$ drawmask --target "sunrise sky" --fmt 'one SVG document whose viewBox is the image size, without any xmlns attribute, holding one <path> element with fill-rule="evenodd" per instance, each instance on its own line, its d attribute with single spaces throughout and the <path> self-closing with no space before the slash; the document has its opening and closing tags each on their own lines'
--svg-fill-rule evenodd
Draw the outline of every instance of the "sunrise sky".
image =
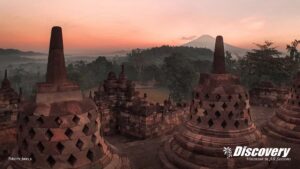
<svg viewBox="0 0 300 169">
<path fill-rule="evenodd" d="M 31 50 L 43 52 L 47 52 L 49 44 L 51 26 L 56 25 L 62 26 L 65 46 L 65 51 L 71 53 L 100 53 L 106 51 L 112 51 L 135 48 L 144 48 L 166 44 L 171 45 L 180 45 L 204 34 L 215 36 L 219 34 L 223 35 L 226 42 L 233 45 L 246 48 L 252 48 L 254 42 L 260 43 L 266 40 L 272 40 L 283 50 L 286 44 L 297 38 L 300 39 L 300 0 L 264 0 L 0 0 L 0 48 L 16 48 L 24 50 Z"/>
</svg>

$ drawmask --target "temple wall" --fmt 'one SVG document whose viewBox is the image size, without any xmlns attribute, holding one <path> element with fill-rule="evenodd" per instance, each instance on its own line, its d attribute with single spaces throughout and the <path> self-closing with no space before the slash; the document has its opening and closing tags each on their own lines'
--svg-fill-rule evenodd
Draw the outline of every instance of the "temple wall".
<svg viewBox="0 0 300 169">
<path fill-rule="evenodd" d="M 284 103 L 288 96 L 288 91 L 287 89 L 273 88 L 254 88 L 249 92 L 250 94 L 250 104 L 253 105 L 269 107 L 278 107 Z"/>
<path fill-rule="evenodd" d="M 148 116 L 142 116 L 130 113 L 124 112 L 123 111 L 120 115 L 120 132 L 125 135 L 136 137 L 142 139 L 149 138 L 157 136 L 160 136 L 166 133 L 170 132 L 177 126 L 181 124 L 186 120 L 188 115 L 188 111 L 187 108 L 180 108 L 182 109 L 177 109 L 176 111 L 164 113 L 159 113 L 155 112 L 151 114 Z"/>
</svg>

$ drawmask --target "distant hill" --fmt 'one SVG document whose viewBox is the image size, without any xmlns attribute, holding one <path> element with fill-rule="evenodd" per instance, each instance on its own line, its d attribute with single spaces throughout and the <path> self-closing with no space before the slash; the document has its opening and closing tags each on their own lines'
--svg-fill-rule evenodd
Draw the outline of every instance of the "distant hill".
<svg viewBox="0 0 300 169">
<path fill-rule="evenodd" d="M 195 47 L 202 48 L 207 48 L 213 50 L 214 50 L 215 44 L 215 38 L 209 35 L 202 35 L 202 36 L 187 43 L 182 45 L 183 46 Z M 241 48 L 225 43 L 224 42 L 224 46 L 225 50 L 230 52 L 234 55 L 232 56 L 240 56 L 240 57 L 244 56 L 247 52 L 249 50 Z"/>
<path fill-rule="evenodd" d="M 203 48 L 198 48 L 183 46 L 161 46 L 159 47 L 155 47 L 147 49 L 135 49 L 131 51 L 131 52 L 127 54 L 129 61 L 134 62 L 134 61 L 143 62 L 143 64 L 149 65 L 150 64 L 161 65 L 166 57 L 170 56 L 173 53 L 179 53 L 183 56 L 189 59 L 194 60 L 205 60 L 212 61 L 213 52 L 209 49 Z"/>
<path fill-rule="evenodd" d="M 0 48 L 0 56 L 35 56 L 46 55 L 43 53 L 36 52 L 30 51 L 23 51 L 16 49 L 6 49 Z"/>
<path fill-rule="evenodd" d="M 147 49 L 136 49 L 131 51 L 127 56 L 130 62 L 131 61 L 136 60 L 142 62 L 144 62 L 144 64 L 152 64 L 159 65 L 163 63 L 164 59 L 164 58 L 169 56 L 173 53 L 179 53 L 181 54 L 188 59 L 193 60 L 203 60 L 212 61 L 213 55 L 213 54 L 212 50 L 205 48 L 198 48 L 183 46 L 162 46 L 160 47 L 155 47 Z"/>
<path fill-rule="evenodd" d="M 46 54 L 30 51 L 23 51 L 16 49 L 6 49 L 0 48 L 0 63 L 2 64 L 0 65 L 10 63 L 8 64 L 23 62 L 32 61 L 32 59 L 26 57 L 31 57 L 44 55 Z"/>
</svg>

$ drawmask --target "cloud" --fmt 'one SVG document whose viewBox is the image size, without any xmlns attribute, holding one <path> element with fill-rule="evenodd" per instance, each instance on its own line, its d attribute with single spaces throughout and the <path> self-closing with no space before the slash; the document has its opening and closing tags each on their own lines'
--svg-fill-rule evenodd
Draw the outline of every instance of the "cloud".
<svg viewBox="0 0 300 169">
<path fill-rule="evenodd" d="M 240 20 L 241 25 L 248 29 L 253 30 L 257 30 L 262 29 L 265 25 L 265 21 L 262 19 L 255 17 L 247 17 Z"/>
<path fill-rule="evenodd" d="M 191 35 L 193 36 L 184 36 L 179 39 L 183 40 L 192 40 L 196 38 L 198 36 L 195 35 Z"/>
</svg>

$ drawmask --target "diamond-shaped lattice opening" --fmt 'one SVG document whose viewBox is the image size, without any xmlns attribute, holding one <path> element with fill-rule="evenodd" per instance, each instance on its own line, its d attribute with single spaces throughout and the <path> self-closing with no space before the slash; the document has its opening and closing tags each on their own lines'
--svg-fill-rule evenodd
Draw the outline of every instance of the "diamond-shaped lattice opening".
<svg viewBox="0 0 300 169">
<path fill-rule="evenodd" d="M 88 116 L 88 117 L 91 121 L 92 118 L 92 115 L 89 111 Z"/>
<path fill-rule="evenodd" d="M 23 126 L 21 124 L 19 127 L 19 131 L 22 132 L 23 130 Z"/>
<path fill-rule="evenodd" d="M 102 147 L 102 146 L 99 142 L 97 145 L 98 147 Z"/>
<path fill-rule="evenodd" d="M 32 139 L 34 137 L 36 133 L 35 132 L 33 128 L 32 127 L 29 131 L 29 135 Z"/>
<path fill-rule="evenodd" d="M 249 122 L 248 119 L 245 119 L 245 123 L 248 127 Z"/>
<path fill-rule="evenodd" d="M 50 156 L 47 158 L 47 162 L 51 168 L 55 165 L 56 161 L 55 160 L 52 156 Z"/>
<path fill-rule="evenodd" d="M 61 118 L 60 117 L 56 117 L 58 118 L 55 118 L 55 121 L 58 126 L 60 126 L 63 122 Z"/>
<path fill-rule="evenodd" d="M 228 118 L 231 119 L 232 119 L 233 115 L 233 114 L 232 110 L 230 113 L 229 111 Z"/>
<path fill-rule="evenodd" d="M 226 103 L 224 102 L 222 106 L 223 109 L 226 109 L 228 107 Z"/>
<path fill-rule="evenodd" d="M 197 107 L 196 109 L 195 107 L 194 112 L 197 113 L 198 111 Z"/>
<path fill-rule="evenodd" d="M 216 97 L 217 100 L 220 100 L 221 99 L 221 95 L 217 94 Z"/>
<path fill-rule="evenodd" d="M 236 128 L 238 128 L 240 124 L 238 121 L 234 121 L 236 122 L 234 124 Z"/>
<path fill-rule="evenodd" d="M 221 124 L 222 127 L 225 128 L 226 128 L 227 124 L 228 123 L 224 120 Z"/>
<path fill-rule="evenodd" d="M 198 92 L 197 92 L 195 97 L 198 99 L 200 96 Z"/>
<path fill-rule="evenodd" d="M 69 164 L 73 165 L 71 166 L 75 165 L 75 164 L 77 160 L 72 154 L 71 154 L 67 161 L 69 162 Z"/>
<path fill-rule="evenodd" d="M 228 97 L 229 102 L 230 100 L 231 102 L 232 97 L 230 94 Z"/>
<path fill-rule="evenodd" d="M 240 116 L 244 116 L 244 111 L 241 111 L 240 114 Z"/>
<path fill-rule="evenodd" d="M 44 121 L 42 117 L 39 117 L 37 120 L 38 124 L 40 125 L 44 124 Z"/>
<path fill-rule="evenodd" d="M 212 108 L 216 107 L 215 106 L 215 104 L 212 103 L 208 105 L 211 107 Z"/>
<path fill-rule="evenodd" d="M 89 150 L 87 153 L 87 157 L 90 161 L 94 161 L 94 153 L 93 152 Z"/>
<path fill-rule="evenodd" d="M 248 109 L 247 112 L 250 117 L 251 113 L 250 115 L 250 109 Z"/>
<path fill-rule="evenodd" d="M 25 138 L 22 142 L 22 145 L 25 150 L 28 148 L 28 144 Z"/>
<path fill-rule="evenodd" d="M 28 116 L 25 116 L 23 120 L 26 125 L 29 121 L 29 120 Z"/>
<path fill-rule="evenodd" d="M 209 95 L 207 93 L 205 96 L 206 99 L 209 99 Z"/>
<path fill-rule="evenodd" d="M 245 96 L 247 100 L 248 98 L 248 94 L 246 92 Z"/>
<path fill-rule="evenodd" d="M 221 115 L 222 114 L 218 111 L 217 112 L 216 110 L 215 115 L 218 119 Z"/>
<path fill-rule="evenodd" d="M 35 157 L 32 153 L 29 157 L 31 161 L 32 164 L 36 162 L 36 161 Z"/>
<path fill-rule="evenodd" d="M 240 94 L 239 93 L 238 97 L 241 101 L 242 98 L 242 95 Z"/>
<path fill-rule="evenodd" d="M 90 128 L 86 125 L 85 125 L 82 131 L 86 134 L 84 135 L 88 135 L 89 129 Z"/>
<path fill-rule="evenodd" d="M 95 144 L 97 140 L 97 137 L 93 134 L 91 138 L 91 141 Z"/>
<path fill-rule="evenodd" d="M 78 124 L 80 122 L 80 118 L 76 115 L 75 115 L 72 120 L 74 123 Z"/>
<path fill-rule="evenodd" d="M 65 135 L 70 138 L 71 138 L 72 134 L 73 136 L 73 131 L 69 128 L 65 131 Z"/>
<path fill-rule="evenodd" d="M 8 150 L 3 150 L 2 154 L 3 152 L 3 155 L 8 155 Z"/>
<path fill-rule="evenodd" d="M 40 141 L 37 145 L 38 150 L 42 153 L 43 152 L 45 148 L 43 144 L 42 144 Z"/>
<path fill-rule="evenodd" d="M 194 116 L 190 115 L 190 119 L 194 118 L 192 117 Z"/>
<path fill-rule="evenodd" d="M 46 132 L 46 137 L 48 138 L 49 142 L 53 136 L 53 134 L 51 130 L 49 128 Z"/>
<path fill-rule="evenodd" d="M 20 149 L 18 151 L 18 155 L 21 156 L 22 156 L 22 153 Z"/>
<path fill-rule="evenodd" d="M 203 113 L 206 117 L 208 114 L 209 113 L 205 110 Z"/>
<path fill-rule="evenodd" d="M 213 125 L 214 124 L 212 119 L 211 118 L 208 122 L 209 127 L 212 127 Z"/>
<path fill-rule="evenodd" d="M 198 117 L 197 120 L 198 123 L 201 123 L 202 122 L 201 117 Z"/>
<path fill-rule="evenodd" d="M 202 101 L 199 101 L 199 106 L 202 107 Z"/>
<path fill-rule="evenodd" d="M 239 106 L 238 102 L 237 102 L 234 104 L 234 107 L 236 110 Z"/>
<path fill-rule="evenodd" d="M 65 147 L 62 143 L 59 142 L 56 146 L 57 150 L 61 153 L 62 153 Z"/>
<path fill-rule="evenodd" d="M 81 150 L 82 150 L 82 148 L 84 144 L 79 138 L 76 144 L 76 147 Z"/>
</svg>

